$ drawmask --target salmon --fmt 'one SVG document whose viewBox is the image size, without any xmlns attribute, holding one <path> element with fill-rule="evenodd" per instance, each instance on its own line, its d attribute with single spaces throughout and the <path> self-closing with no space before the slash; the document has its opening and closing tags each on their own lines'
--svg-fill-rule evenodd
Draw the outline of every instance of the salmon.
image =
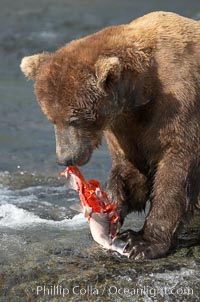
<svg viewBox="0 0 200 302">
<path fill-rule="evenodd" d="M 71 208 L 76 211 L 83 212 L 88 221 L 90 228 L 91 234 L 94 240 L 100 245 L 104 248 L 109 250 L 116 251 L 121 254 L 125 256 L 124 250 L 124 246 L 120 246 L 115 239 L 116 236 L 121 226 L 119 220 L 119 216 L 117 212 L 117 205 L 111 203 L 106 193 L 101 188 L 100 183 L 96 180 L 92 180 L 86 181 L 79 169 L 75 166 L 68 166 L 65 171 L 60 174 L 61 176 L 65 176 L 67 180 L 67 187 L 74 190 L 78 192 L 80 199 L 81 203 L 77 205 L 72 206 Z"/>
</svg>

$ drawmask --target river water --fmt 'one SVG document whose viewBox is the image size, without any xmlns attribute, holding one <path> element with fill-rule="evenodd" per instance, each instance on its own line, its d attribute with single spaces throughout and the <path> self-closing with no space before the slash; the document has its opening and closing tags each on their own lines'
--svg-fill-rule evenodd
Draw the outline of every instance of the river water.
<svg viewBox="0 0 200 302">
<path fill-rule="evenodd" d="M 33 94 L 33 84 L 25 80 L 18 67 L 23 56 L 43 51 L 53 51 L 68 41 L 94 32 L 106 26 L 129 22 L 133 19 L 150 11 L 159 10 L 173 11 L 196 19 L 200 18 L 200 0 L 137 1 L 103 0 L 56 0 L 0 0 L 0 174 L 0 301 L 108 301 L 112 300 L 119 301 L 196 301 L 200 298 L 199 277 L 200 250 L 199 241 L 199 218 L 198 214 L 180 235 L 178 248 L 164 259 L 135 263 L 116 254 L 111 254 L 101 249 L 92 240 L 86 220 L 80 215 L 70 210 L 70 205 L 79 200 L 76 193 L 67 190 L 64 185 L 65 181 L 58 176 L 62 169 L 55 164 L 55 144 L 53 127 L 42 114 Z M 111 162 L 105 141 L 94 154 L 89 164 L 81 169 L 86 178 L 94 178 L 106 183 L 111 166 Z M 133 215 L 127 218 L 125 227 L 133 227 L 137 230 L 143 225 L 145 213 L 138 215 Z"/>
</svg>

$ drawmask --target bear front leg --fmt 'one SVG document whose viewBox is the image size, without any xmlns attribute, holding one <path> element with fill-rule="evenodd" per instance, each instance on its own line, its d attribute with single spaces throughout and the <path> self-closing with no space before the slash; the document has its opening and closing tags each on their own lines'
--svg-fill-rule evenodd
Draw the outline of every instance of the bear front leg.
<svg viewBox="0 0 200 302">
<path fill-rule="evenodd" d="M 186 190 L 186 182 L 189 166 L 187 162 L 187 157 L 183 158 L 179 158 L 181 153 L 175 155 L 175 153 L 165 157 L 158 165 L 157 171 L 155 176 L 153 190 L 151 193 L 151 208 L 148 216 L 146 219 L 143 229 L 138 233 L 129 230 L 122 233 L 117 237 L 127 243 L 124 252 L 128 253 L 129 257 L 137 260 L 147 258 L 151 259 L 161 257 L 167 254 L 170 248 L 174 236 L 180 224 L 183 220 L 187 211 L 188 205 Z"/>
<path fill-rule="evenodd" d="M 144 210 L 147 201 L 149 196 L 149 191 L 150 191 L 146 176 L 140 173 L 139 170 L 134 167 L 131 163 L 126 160 L 122 160 L 121 162 L 113 165 L 107 187 L 107 192 L 111 202 L 117 204 L 119 209 L 119 214 L 121 222 L 122 223 L 127 214 L 133 211 L 140 211 Z"/>
</svg>

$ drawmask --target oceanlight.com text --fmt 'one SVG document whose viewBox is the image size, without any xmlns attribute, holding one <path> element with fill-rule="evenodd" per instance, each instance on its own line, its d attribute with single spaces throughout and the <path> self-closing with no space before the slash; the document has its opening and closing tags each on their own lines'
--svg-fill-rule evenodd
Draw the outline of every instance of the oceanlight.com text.
<svg viewBox="0 0 200 302">
<path fill-rule="evenodd" d="M 174 297 L 189 296 L 193 296 L 193 289 L 189 287 L 179 287 L 175 286 L 173 287 L 165 286 L 160 288 L 156 287 L 155 288 L 148 286 L 131 288 L 127 287 L 120 287 L 116 285 L 112 285 L 103 287 L 99 287 L 95 285 L 89 284 L 83 287 L 78 284 L 72 287 L 64 287 L 57 285 L 48 286 L 46 285 L 38 285 L 36 288 L 36 292 L 37 296 L 65 297 L 74 295 L 77 296 L 122 296 L 127 297 L 136 296 L 140 297 L 144 296 L 149 297 L 154 297 L 160 296 L 165 297 L 169 295 Z"/>
</svg>

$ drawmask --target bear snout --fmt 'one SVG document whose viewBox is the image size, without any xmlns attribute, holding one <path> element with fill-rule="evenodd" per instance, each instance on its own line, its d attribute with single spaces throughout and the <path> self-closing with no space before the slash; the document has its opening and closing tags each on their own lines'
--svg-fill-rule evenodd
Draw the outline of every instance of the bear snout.
<svg viewBox="0 0 200 302">
<path fill-rule="evenodd" d="M 91 142 L 85 134 L 85 133 L 80 130 L 73 127 L 63 128 L 58 129 L 55 125 L 56 150 L 56 152 L 57 164 L 65 166 L 76 165 L 80 166 L 85 164 L 90 160 L 93 149 L 91 143 Z"/>
<path fill-rule="evenodd" d="M 63 156 L 60 156 L 56 155 L 56 161 L 58 165 L 65 166 L 73 166 L 74 164 L 73 159 L 68 159 Z"/>
<path fill-rule="evenodd" d="M 71 166 L 76 165 L 81 166 L 86 164 L 90 160 L 92 152 L 90 149 L 90 147 L 83 152 L 80 153 L 80 154 L 72 156 L 71 158 L 62 154 L 56 154 L 56 160 L 57 164 L 64 166 Z"/>
</svg>

